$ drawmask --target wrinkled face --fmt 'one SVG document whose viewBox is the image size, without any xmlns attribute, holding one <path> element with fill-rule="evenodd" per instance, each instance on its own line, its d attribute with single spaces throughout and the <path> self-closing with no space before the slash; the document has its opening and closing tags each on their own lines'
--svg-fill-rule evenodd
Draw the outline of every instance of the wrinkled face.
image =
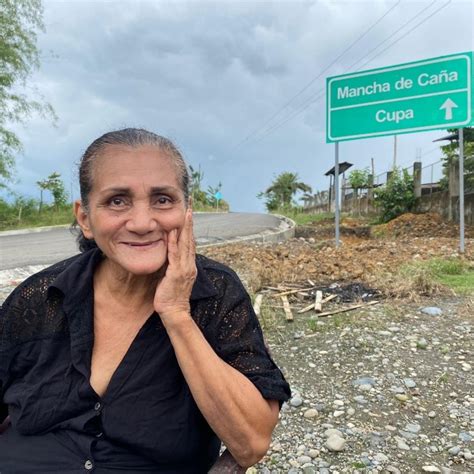
<svg viewBox="0 0 474 474">
<path fill-rule="evenodd" d="M 106 257 L 124 270 L 136 275 L 146 275 L 157 271 L 167 262 L 167 245 L 168 233 L 173 229 L 181 230 L 184 224 L 186 205 L 178 180 L 176 169 L 170 159 L 155 147 L 147 146 L 136 148 L 110 144 L 97 158 L 93 166 L 93 185 L 90 193 L 88 210 L 84 209 L 80 201 L 76 202 L 75 211 L 77 220 L 86 238 L 93 238 Z"/>
</svg>

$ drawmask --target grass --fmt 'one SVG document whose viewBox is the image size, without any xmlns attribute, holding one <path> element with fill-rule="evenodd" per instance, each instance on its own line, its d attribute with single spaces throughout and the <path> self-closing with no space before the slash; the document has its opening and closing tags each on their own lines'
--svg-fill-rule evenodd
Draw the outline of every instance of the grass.
<svg viewBox="0 0 474 474">
<path fill-rule="evenodd" d="M 427 262 L 426 265 L 431 271 L 435 280 L 450 288 L 458 294 L 467 295 L 474 294 L 474 266 L 463 259 L 459 258 L 452 258 L 450 259 L 433 259 Z"/>
<path fill-rule="evenodd" d="M 311 214 L 302 212 L 300 209 L 279 209 L 274 212 L 277 214 L 283 215 L 295 221 L 296 225 L 305 225 L 326 220 L 330 219 L 334 219 L 334 213 L 329 213 Z"/>
<path fill-rule="evenodd" d="M 57 211 L 52 209 L 48 209 L 41 213 L 36 213 L 26 216 L 20 220 L 16 218 L 1 218 L 4 216 L 0 216 L 0 230 L 12 230 L 33 227 L 52 226 L 57 225 L 72 224 L 74 217 L 71 209 L 61 209 Z"/>
<path fill-rule="evenodd" d="M 386 295 L 398 298 L 408 298 L 412 300 L 417 300 L 421 296 L 431 296 L 451 293 L 468 296 L 474 294 L 474 266 L 462 258 L 435 258 L 426 261 L 407 264 L 399 268 L 395 273 L 382 275 L 378 280 L 378 286 Z"/>
</svg>

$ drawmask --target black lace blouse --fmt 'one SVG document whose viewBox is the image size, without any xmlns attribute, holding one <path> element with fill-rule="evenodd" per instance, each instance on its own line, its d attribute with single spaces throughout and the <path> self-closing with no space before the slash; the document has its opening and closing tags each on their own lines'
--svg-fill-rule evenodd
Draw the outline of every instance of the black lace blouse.
<svg viewBox="0 0 474 474">
<path fill-rule="evenodd" d="M 93 339 L 93 272 L 102 257 L 100 249 L 94 249 L 54 265 L 32 276 L 15 289 L 2 306 L 0 317 L 0 419 L 9 412 L 12 424 L 0 438 L 0 470 L 1 474 L 40 473 L 75 473 L 94 472 L 102 474 L 120 471 L 130 473 L 206 473 L 218 456 L 220 441 L 210 428 L 198 409 L 178 365 L 171 343 L 158 315 L 154 312 L 141 329 L 115 372 L 103 397 L 96 395 L 89 382 Z M 290 397 L 289 387 L 265 348 L 261 330 L 247 294 L 235 273 L 227 267 L 202 256 L 196 256 L 198 275 L 191 296 L 192 316 L 217 354 L 225 361 L 248 377 L 265 398 L 283 401 Z"/>
</svg>

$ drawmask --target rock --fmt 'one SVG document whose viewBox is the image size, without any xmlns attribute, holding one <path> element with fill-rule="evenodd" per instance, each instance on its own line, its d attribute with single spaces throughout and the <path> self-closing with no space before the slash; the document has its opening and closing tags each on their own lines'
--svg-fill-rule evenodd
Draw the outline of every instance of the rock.
<svg viewBox="0 0 474 474">
<path fill-rule="evenodd" d="M 303 465 L 303 464 L 310 463 L 312 460 L 312 458 L 308 456 L 304 455 L 297 457 L 298 464 L 299 463 Z"/>
<path fill-rule="evenodd" d="M 424 472 L 441 473 L 441 470 L 435 466 L 431 465 L 425 465 L 427 466 L 423 466 L 422 469 Z"/>
<path fill-rule="evenodd" d="M 384 463 L 389 461 L 389 459 L 385 454 L 381 453 L 378 453 L 374 456 L 374 460 L 380 463 Z"/>
<path fill-rule="evenodd" d="M 432 316 L 438 316 L 442 314 L 442 310 L 440 308 L 436 307 L 426 307 L 421 310 L 422 313 Z"/>
<path fill-rule="evenodd" d="M 405 442 L 402 438 L 398 437 L 396 437 L 397 445 L 398 449 L 405 450 L 410 450 L 410 448 Z"/>
<path fill-rule="evenodd" d="M 457 456 L 461 450 L 462 449 L 458 446 L 454 446 L 448 450 L 448 454 L 452 456 Z"/>
<path fill-rule="evenodd" d="M 466 442 L 470 442 L 473 438 L 469 433 L 465 432 L 460 432 L 458 436 L 461 441 Z"/>
<path fill-rule="evenodd" d="M 417 437 L 417 435 L 413 433 L 401 430 L 399 430 L 400 435 L 404 438 L 410 440 L 416 439 Z"/>
<path fill-rule="evenodd" d="M 356 386 L 367 385 L 374 386 L 376 382 L 374 381 L 376 380 L 371 377 L 362 377 L 357 379 L 352 382 L 353 386 L 358 387 Z"/>
<path fill-rule="evenodd" d="M 396 398 L 400 401 L 406 402 L 409 398 L 406 394 L 396 394 L 395 397 Z"/>
<path fill-rule="evenodd" d="M 294 407 L 298 407 L 302 405 L 303 404 L 303 400 L 302 399 L 299 395 L 294 395 L 290 400 L 290 405 Z"/>
<path fill-rule="evenodd" d="M 319 414 L 317 410 L 313 408 L 311 408 L 305 411 L 303 417 L 309 419 L 314 418 L 318 416 Z"/>
<path fill-rule="evenodd" d="M 309 449 L 308 454 L 312 459 L 313 459 L 319 456 L 319 454 L 320 454 L 318 450 L 314 449 Z"/>
<path fill-rule="evenodd" d="M 408 432 L 416 434 L 421 430 L 421 426 L 418 424 L 408 423 L 405 428 Z"/>
<path fill-rule="evenodd" d="M 336 418 L 341 416 L 344 415 L 345 412 L 341 410 L 336 410 L 335 412 L 334 410 L 333 416 L 336 417 Z"/>
<path fill-rule="evenodd" d="M 329 428 L 331 429 L 328 429 L 324 432 L 324 436 L 328 438 L 334 435 L 338 436 L 342 438 L 343 438 L 343 436 L 342 432 L 336 429 L 332 428 Z"/>
<path fill-rule="evenodd" d="M 433 418 L 437 415 L 436 414 L 434 411 L 430 411 L 428 414 L 428 417 Z"/>
<path fill-rule="evenodd" d="M 428 345 L 428 343 L 426 339 L 425 338 L 421 338 L 417 340 L 416 347 L 419 349 L 426 349 Z"/>
<path fill-rule="evenodd" d="M 416 387 L 416 384 L 414 380 L 410 378 L 406 378 L 402 380 L 404 381 L 403 382 L 406 387 L 410 389 Z"/>
<path fill-rule="evenodd" d="M 355 414 L 355 409 L 351 407 L 349 409 L 348 407 L 347 414 L 347 415 L 352 416 Z"/>
<path fill-rule="evenodd" d="M 331 451 L 335 452 L 339 452 L 343 450 L 345 446 L 346 442 L 344 438 L 341 437 L 336 434 L 332 434 L 328 439 L 326 442 L 326 447 Z"/>
<path fill-rule="evenodd" d="M 392 474 L 401 474 L 401 471 L 397 468 L 394 466 L 388 465 L 390 466 L 386 466 L 385 469 L 386 471 Z"/>
</svg>

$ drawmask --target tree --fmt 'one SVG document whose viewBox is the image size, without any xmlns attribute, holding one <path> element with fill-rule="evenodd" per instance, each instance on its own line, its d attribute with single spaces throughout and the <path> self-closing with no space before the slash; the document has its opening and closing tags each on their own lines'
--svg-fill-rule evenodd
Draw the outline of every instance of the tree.
<svg viewBox="0 0 474 474">
<path fill-rule="evenodd" d="M 48 189 L 48 180 L 44 179 L 46 180 L 37 181 L 37 184 L 40 188 L 40 200 L 38 212 L 41 213 L 43 204 L 43 192 Z"/>
<path fill-rule="evenodd" d="M 196 171 L 190 164 L 189 167 L 191 172 L 190 179 L 190 187 L 191 195 L 194 207 L 197 208 L 201 206 L 205 206 L 208 204 L 206 192 L 201 189 L 201 184 L 204 177 L 204 173 L 202 172 L 200 166 Z"/>
<path fill-rule="evenodd" d="M 310 186 L 300 181 L 297 173 L 283 172 L 276 177 L 269 188 L 265 191 L 258 194 L 257 197 L 265 199 L 265 204 L 268 211 L 274 211 L 280 208 L 291 207 L 294 205 L 293 198 L 299 191 L 306 193 L 310 193 L 312 190 Z"/>
<path fill-rule="evenodd" d="M 207 198 L 208 202 L 212 205 L 216 205 L 217 203 L 216 193 L 220 193 L 222 187 L 222 183 L 220 181 L 217 186 L 213 187 L 214 186 L 208 186 L 207 193 Z"/>
<path fill-rule="evenodd" d="M 355 197 L 357 199 L 358 209 L 358 213 L 360 216 L 361 208 L 361 203 L 359 197 L 359 189 L 367 189 L 372 187 L 372 176 L 368 168 L 361 170 L 352 170 L 349 174 L 347 180 L 354 191 Z"/>
<path fill-rule="evenodd" d="M 380 207 L 382 212 L 381 217 L 382 222 L 387 222 L 403 213 L 412 211 L 416 202 L 414 191 L 414 184 L 413 179 L 407 171 L 400 172 L 400 169 L 395 168 L 387 182 L 384 186 L 375 189 L 374 194 L 375 204 Z"/>
<path fill-rule="evenodd" d="M 67 193 L 65 189 L 64 184 L 60 177 L 61 176 L 58 172 L 54 172 L 44 180 L 36 182 L 40 188 L 41 192 L 40 207 L 39 209 L 41 213 L 41 210 L 43 198 L 43 190 L 48 190 L 52 193 L 54 200 L 54 205 L 57 211 L 61 207 L 63 207 L 67 202 Z"/>
<path fill-rule="evenodd" d="M 357 198 L 359 189 L 365 189 L 371 187 L 371 177 L 369 169 L 365 168 L 364 170 L 354 170 L 350 172 L 347 179 L 351 187 L 354 190 Z"/>
<path fill-rule="evenodd" d="M 39 66 L 39 50 L 37 46 L 37 33 L 44 30 L 43 19 L 43 8 L 40 0 L 0 0 L 0 187 L 6 187 L 8 182 L 12 180 L 15 164 L 15 154 L 21 151 L 22 147 L 20 139 L 10 128 L 12 123 L 22 123 L 35 112 L 55 120 L 55 115 L 52 107 L 39 96 L 39 100 L 34 100 L 22 93 L 21 89 L 25 87 L 28 78 Z"/>
</svg>

